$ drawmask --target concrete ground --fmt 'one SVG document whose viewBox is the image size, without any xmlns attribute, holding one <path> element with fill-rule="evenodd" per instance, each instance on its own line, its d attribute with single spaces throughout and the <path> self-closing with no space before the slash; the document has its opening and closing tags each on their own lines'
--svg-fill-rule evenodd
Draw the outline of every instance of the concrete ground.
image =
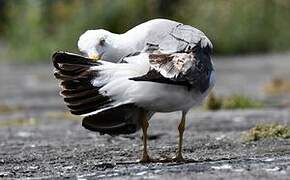
<svg viewBox="0 0 290 180">
<path fill-rule="evenodd" d="M 184 139 L 184 156 L 188 159 L 188 163 L 157 163 L 143 164 L 136 162 L 141 154 L 142 143 L 140 132 L 130 135 L 113 137 L 100 135 L 82 128 L 80 118 L 67 113 L 61 98 L 58 94 L 57 82 L 53 77 L 51 64 L 31 65 L 33 66 L 22 65 L 0 64 L 0 178 L 23 178 L 48 179 L 53 178 L 88 179 L 104 178 L 117 179 L 244 179 L 289 179 L 290 171 L 290 139 L 267 139 L 254 142 L 244 142 L 240 136 L 258 123 L 275 122 L 286 124 L 290 124 L 290 109 L 273 107 L 263 109 L 207 111 L 200 109 L 193 109 L 189 114 Z M 255 98 L 265 100 L 274 100 L 263 91 L 263 86 L 272 79 L 276 77 L 287 77 L 290 73 L 290 54 L 284 55 L 274 55 L 239 57 L 215 58 L 216 70 L 218 75 L 215 91 L 218 95 L 243 94 Z M 178 132 L 177 128 L 180 117 L 180 112 L 165 114 L 156 114 L 150 122 L 149 135 L 149 152 L 153 157 L 158 158 L 174 155 L 176 149 Z M 273 99 L 278 101 L 288 99 L 287 95 Z"/>
</svg>

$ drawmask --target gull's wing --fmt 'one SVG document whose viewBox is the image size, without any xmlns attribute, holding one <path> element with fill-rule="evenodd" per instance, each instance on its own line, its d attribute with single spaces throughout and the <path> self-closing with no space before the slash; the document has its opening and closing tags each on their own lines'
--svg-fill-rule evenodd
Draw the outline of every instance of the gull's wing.
<svg viewBox="0 0 290 180">
<path fill-rule="evenodd" d="M 191 89 L 192 88 L 203 92 L 207 90 L 209 86 L 210 76 L 213 69 L 212 63 L 208 52 L 201 48 L 200 43 L 193 48 L 187 52 L 170 53 L 154 52 L 149 54 L 149 58 L 150 70 L 145 75 L 136 77 L 130 78 L 131 80 L 140 81 L 148 81 L 162 83 L 178 85 L 185 86 Z"/>
<path fill-rule="evenodd" d="M 150 32 L 147 39 L 145 40 L 147 44 L 151 44 L 159 46 L 158 47 L 161 51 L 174 52 L 181 52 L 191 48 L 195 46 L 199 43 L 202 48 L 208 47 L 210 49 L 214 48 L 211 42 L 206 36 L 203 32 L 191 26 L 178 23 L 173 25 L 161 28 L 156 28 Z M 160 34 L 161 32 L 162 36 L 158 34 Z"/>
<path fill-rule="evenodd" d="M 100 61 L 95 62 L 94 60 L 75 54 L 64 52 L 56 52 L 52 57 L 54 68 L 55 66 L 54 75 L 60 82 L 61 90 L 60 94 L 64 97 L 64 101 L 72 114 L 84 116 L 82 124 L 86 129 L 99 132 L 102 134 L 118 135 L 119 134 L 128 134 L 136 132 L 141 126 L 139 123 L 141 108 L 137 107 L 131 103 L 117 105 L 113 105 L 114 99 L 110 96 L 103 94 L 100 90 L 103 85 L 97 86 L 92 83 L 96 78 L 100 77 L 100 80 L 105 80 L 107 76 L 102 77 L 98 67 L 103 65 L 106 62 Z M 117 64 L 112 63 L 112 65 L 107 65 L 107 68 Z"/>
</svg>

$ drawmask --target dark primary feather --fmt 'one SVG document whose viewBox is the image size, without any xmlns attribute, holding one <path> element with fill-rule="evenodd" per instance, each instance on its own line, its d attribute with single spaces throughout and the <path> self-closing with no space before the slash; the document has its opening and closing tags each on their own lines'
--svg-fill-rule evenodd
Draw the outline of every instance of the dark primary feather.
<svg viewBox="0 0 290 180">
<path fill-rule="evenodd" d="M 90 130 L 93 131 L 97 131 L 103 134 L 115 135 L 122 134 L 128 134 L 136 132 L 140 127 L 139 119 L 140 119 L 142 109 L 137 107 L 133 104 L 125 104 L 127 105 L 122 105 L 117 107 L 108 109 L 101 112 L 97 114 L 91 115 L 84 118 L 82 124 L 85 128 Z"/>
<path fill-rule="evenodd" d="M 140 112 L 142 109 L 137 107 L 133 104 L 127 104 L 115 107 L 111 106 L 112 99 L 110 97 L 101 95 L 99 92 L 100 87 L 93 86 L 91 81 L 99 75 L 98 71 L 89 69 L 93 66 L 98 66 L 102 64 L 100 61 L 96 62 L 88 58 L 74 54 L 63 52 L 55 52 L 52 58 L 55 69 L 54 74 L 56 79 L 60 80 L 60 85 L 62 89 L 60 93 L 64 98 L 64 101 L 72 114 L 78 115 L 87 114 L 99 110 L 104 110 L 98 113 L 84 117 L 82 125 L 89 130 L 100 132 L 102 134 L 108 134 L 112 135 L 133 133 L 140 129 L 139 120 Z"/>
<path fill-rule="evenodd" d="M 90 69 L 90 67 L 95 66 L 101 65 L 101 62 L 96 62 L 88 58 L 73 54 L 69 53 L 62 52 L 58 52 L 53 55 L 53 62 L 55 69 L 54 74 L 56 78 L 60 80 L 60 85 L 62 88 L 61 95 L 64 96 L 64 101 L 72 114 L 79 115 L 86 114 L 100 109 L 109 106 L 109 104 L 112 100 L 108 97 L 101 95 L 98 91 L 100 87 L 93 86 L 91 82 L 94 78 L 98 76 L 98 72 Z"/>
<path fill-rule="evenodd" d="M 171 53 L 172 54 L 151 53 L 149 56 L 149 61 L 151 68 L 148 73 L 142 76 L 131 78 L 131 80 L 140 81 L 149 81 L 177 85 L 185 86 L 190 89 L 196 89 L 202 93 L 208 89 L 210 79 L 210 75 L 213 69 L 210 57 L 210 55 L 207 50 L 208 49 L 201 48 L 200 42 L 193 47 L 187 48 L 185 52 Z"/>
<path fill-rule="evenodd" d="M 184 80 L 177 80 L 174 78 L 166 78 L 160 74 L 161 73 L 154 69 L 148 71 L 148 73 L 142 76 L 131 78 L 130 79 L 130 80 L 141 81 L 149 81 L 158 83 L 171 84 L 175 85 L 186 86 L 187 88 L 191 88 L 191 84 L 188 81 Z"/>
</svg>

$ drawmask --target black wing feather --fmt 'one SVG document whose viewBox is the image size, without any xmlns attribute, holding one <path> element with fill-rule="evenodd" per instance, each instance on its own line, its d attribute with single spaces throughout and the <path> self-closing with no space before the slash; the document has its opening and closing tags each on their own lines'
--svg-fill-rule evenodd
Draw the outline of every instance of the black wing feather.
<svg viewBox="0 0 290 180">
<path fill-rule="evenodd" d="M 101 109 L 105 107 L 109 107 L 112 101 L 109 97 L 101 95 L 98 91 L 100 87 L 96 87 L 91 84 L 92 80 L 98 76 L 98 72 L 90 69 L 92 66 L 96 66 L 101 65 L 101 62 L 96 62 L 91 59 L 81 56 L 74 54 L 63 52 L 56 52 L 53 56 L 53 64 L 55 68 L 54 74 L 56 78 L 60 80 L 60 85 L 62 89 L 60 93 L 64 98 L 64 100 L 72 114 L 79 115 L 85 114 Z"/>
<path fill-rule="evenodd" d="M 210 57 L 210 53 L 207 48 L 201 48 L 200 42 L 193 47 L 183 52 L 168 54 L 156 53 L 158 54 L 150 53 L 149 58 L 149 62 L 152 68 L 145 75 L 137 77 L 130 78 L 130 80 L 141 81 L 149 81 L 153 82 L 184 86 L 190 89 L 196 89 L 202 93 L 206 91 L 209 87 L 210 77 L 213 68 Z"/>
<path fill-rule="evenodd" d="M 60 93 L 64 98 L 64 101 L 72 114 L 78 115 L 87 114 L 97 110 L 103 110 L 99 112 L 85 117 L 84 116 L 82 125 L 86 128 L 93 131 L 97 131 L 103 134 L 115 135 L 122 134 L 128 134 L 136 132 L 140 127 L 139 118 L 140 120 L 140 114 L 143 110 L 133 104 L 127 104 L 115 107 L 111 107 L 111 102 L 114 102 L 110 97 L 101 95 L 99 92 L 100 87 L 96 87 L 92 85 L 91 81 L 99 75 L 97 71 L 89 69 L 91 68 L 89 67 L 101 65 L 101 62 L 94 62 L 93 60 L 74 54 L 63 52 L 56 52 L 53 56 L 53 64 L 55 68 L 54 76 L 60 81 L 60 85 L 62 89 Z"/>
</svg>

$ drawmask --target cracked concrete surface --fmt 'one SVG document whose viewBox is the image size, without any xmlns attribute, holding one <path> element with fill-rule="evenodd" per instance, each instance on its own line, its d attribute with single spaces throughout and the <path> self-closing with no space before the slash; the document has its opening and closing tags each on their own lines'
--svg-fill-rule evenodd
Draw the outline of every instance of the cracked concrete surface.
<svg viewBox="0 0 290 180">
<path fill-rule="evenodd" d="M 10 107 L 9 111 L 0 113 L 0 178 L 28 178 L 45 179 L 56 178 L 87 179 L 105 178 L 114 179 L 244 179 L 288 179 L 290 174 L 290 139 L 267 139 L 259 141 L 246 143 L 241 140 L 241 134 L 258 123 L 275 122 L 286 124 L 290 124 L 290 109 L 274 107 L 256 110 L 223 110 L 214 112 L 195 109 L 189 113 L 184 138 L 184 156 L 190 161 L 186 163 L 159 163 L 141 164 L 136 162 L 140 156 L 142 147 L 141 132 L 132 135 L 112 137 L 106 135 L 102 136 L 82 128 L 80 118 L 67 113 L 61 98 L 58 94 L 57 81 L 53 79 L 52 68 L 51 64 L 30 65 L 32 66 L 1 64 L 0 69 L 0 103 Z M 275 76 L 286 76 L 290 74 L 290 55 L 269 55 L 262 56 L 215 58 L 217 77 L 216 93 L 220 95 L 239 94 L 244 94 L 254 98 L 266 100 L 270 98 L 260 88 Z M 181 113 L 177 112 L 165 114 L 156 114 L 150 122 L 149 133 L 149 153 L 156 158 L 167 156 L 173 156 L 176 150 L 178 133 L 177 128 Z M 289 97 L 283 96 L 284 99 Z"/>
</svg>

